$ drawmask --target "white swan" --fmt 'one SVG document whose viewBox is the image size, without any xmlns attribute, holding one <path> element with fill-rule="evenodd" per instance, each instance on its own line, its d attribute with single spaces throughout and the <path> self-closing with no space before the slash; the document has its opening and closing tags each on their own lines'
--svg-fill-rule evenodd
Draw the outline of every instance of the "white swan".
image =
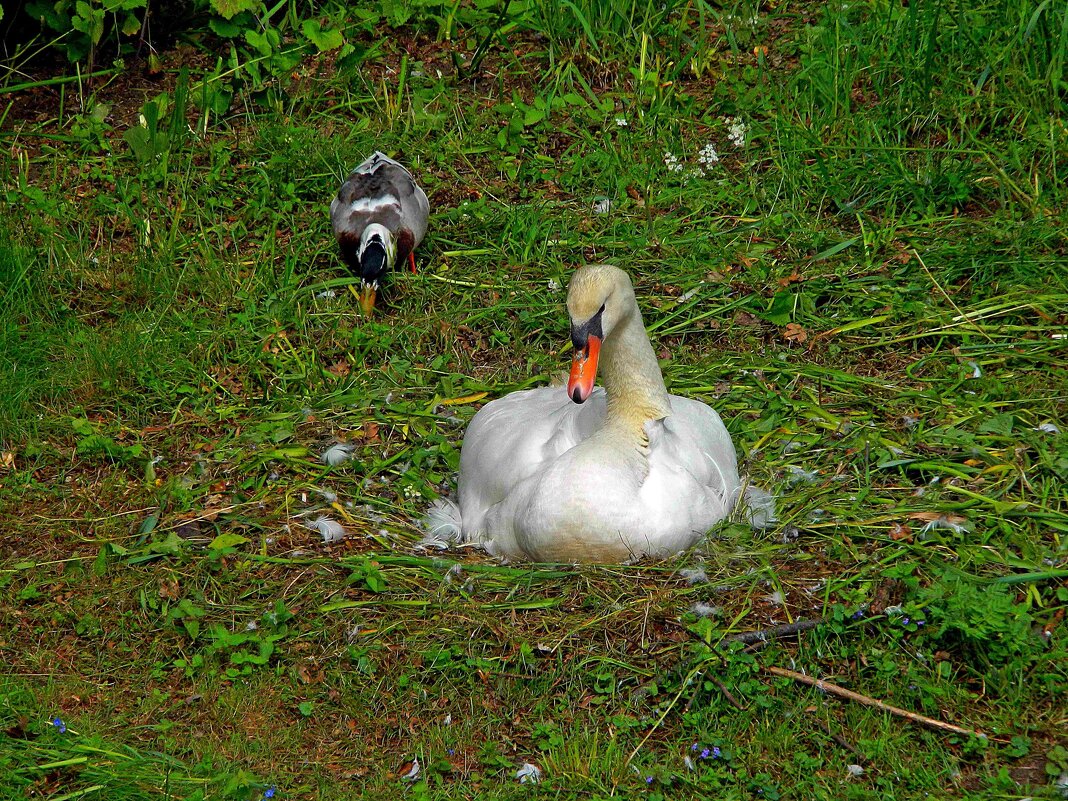
<svg viewBox="0 0 1068 801">
<path fill-rule="evenodd" d="M 444 536 L 480 545 L 496 556 L 552 562 L 609 562 L 670 555 L 690 547 L 731 512 L 741 487 L 732 441 L 718 414 L 705 403 L 668 394 L 627 274 L 613 265 L 591 265 L 578 269 L 570 282 L 567 303 L 575 352 L 567 388 L 549 387 L 512 393 L 483 407 L 469 424 L 463 445 L 458 483 L 459 506 L 440 503 L 429 515 L 432 543 Z M 598 371 L 603 375 L 604 391 L 593 387 Z"/>
</svg>

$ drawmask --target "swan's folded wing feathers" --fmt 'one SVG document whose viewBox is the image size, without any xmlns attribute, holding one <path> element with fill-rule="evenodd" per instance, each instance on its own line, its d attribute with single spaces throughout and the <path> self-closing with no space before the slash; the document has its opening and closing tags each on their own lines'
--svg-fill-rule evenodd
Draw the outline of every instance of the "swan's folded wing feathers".
<svg viewBox="0 0 1068 801">
<path fill-rule="evenodd" d="M 650 439 L 651 458 L 655 459 L 659 453 L 670 454 L 672 462 L 685 469 L 702 486 L 717 486 L 721 491 L 727 489 L 727 480 L 736 473 L 736 456 L 732 442 L 717 414 L 705 404 L 672 395 L 673 414 L 663 420 L 658 440 Z"/>
<path fill-rule="evenodd" d="M 574 404 L 558 386 L 513 393 L 484 406 L 473 419 L 467 430 L 462 451 L 460 472 L 463 477 L 459 490 L 465 534 L 479 529 L 486 513 L 509 496 L 522 481 L 542 471 L 547 463 L 555 459 L 589 436 L 603 418 L 605 405 L 603 392 L 594 395 L 583 405 Z"/>
</svg>

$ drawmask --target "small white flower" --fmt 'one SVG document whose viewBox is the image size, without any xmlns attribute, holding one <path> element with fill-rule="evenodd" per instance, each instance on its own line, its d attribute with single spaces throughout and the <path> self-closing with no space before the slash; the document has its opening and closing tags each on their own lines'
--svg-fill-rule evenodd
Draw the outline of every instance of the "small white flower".
<svg viewBox="0 0 1068 801">
<path fill-rule="evenodd" d="M 745 144 L 748 126 L 739 118 L 728 117 L 724 120 L 728 126 L 728 139 L 735 147 L 742 148 Z"/>
<path fill-rule="evenodd" d="M 449 726 L 452 724 L 452 718 L 451 713 L 445 716 L 444 721 L 444 725 Z"/>
<path fill-rule="evenodd" d="M 550 278 L 547 283 L 547 287 L 550 291 L 555 292 L 560 291 L 561 287 L 560 283 L 556 280 Z"/>
<path fill-rule="evenodd" d="M 418 497 L 422 498 L 422 493 L 414 487 L 409 485 L 403 486 L 403 494 L 406 499 L 410 499 Z"/>
<path fill-rule="evenodd" d="M 707 604 L 700 602 L 696 602 L 690 606 L 690 611 L 698 617 L 709 617 L 718 616 L 721 612 L 721 607 Z"/>
<path fill-rule="evenodd" d="M 326 450 L 320 457 L 321 461 L 329 466 L 336 466 L 341 464 L 350 459 L 355 448 L 351 445 L 343 443 L 337 443 Z"/>
<path fill-rule="evenodd" d="M 542 773 L 541 769 L 530 763 L 523 763 L 516 773 L 515 777 L 521 784 L 532 783 L 536 783 L 540 780 Z"/>
<path fill-rule="evenodd" d="M 312 520 L 305 524 L 307 528 L 317 531 L 323 538 L 324 543 L 330 544 L 341 540 L 345 537 L 347 533 L 343 525 L 337 521 L 326 516 L 321 516 Z"/>
<path fill-rule="evenodd" d="M 698 152 L 698 162 L 707 168 L 711 168 L 718 164 L 720 158 L 712 143 L 708 143 Z"/>
<path fill-rule="evenodd" d="M 623 117 L 615 117 L 615 124 L 619 127 L 628 127 L 628 121 Z"/>
<path fill-rule="evenodd" d="M 672 172 L 681 173 L 684 169 L 678 158 L 669 151 L 664 151 L 664 162 L 668 170 Z"/>
</svg>

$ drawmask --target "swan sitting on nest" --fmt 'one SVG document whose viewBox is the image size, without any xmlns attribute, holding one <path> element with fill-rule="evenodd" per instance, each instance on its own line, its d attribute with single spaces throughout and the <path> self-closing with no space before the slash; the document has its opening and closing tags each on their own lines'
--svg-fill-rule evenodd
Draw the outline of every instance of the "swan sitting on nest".
<svg viewBox="0 0 1068 801">
<path fill-rule="evenodd" d="M 646 333 L 630 279 L 624 271 L 611 265 L 588 265 L 577 270 L 570 283 L 567 302 L 574 353 L 567 388 L 551 387 L 515 392 L 485 405 L 469 424 L 462 449 L 458 487 L 459 505 L 440 500 L 428 514 L 429 542 L 449 540 L 480 545 L 495 556 L 549 562 L 619 562 L 645 557 L 663 558 L 691 547 L 731 512 L 742 488 L 731 438 L 717 413 L 703 402 L 668 394 L 654 351 Z M 593 387 L 599 372 L 605 389 Z"/>
</svg>

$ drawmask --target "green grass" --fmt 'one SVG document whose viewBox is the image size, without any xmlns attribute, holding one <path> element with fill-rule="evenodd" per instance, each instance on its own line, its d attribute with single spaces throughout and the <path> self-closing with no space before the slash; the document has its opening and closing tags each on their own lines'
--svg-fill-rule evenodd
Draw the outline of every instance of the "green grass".
<svg viewBox="0 0 1068 801">
<path fill-rule="evenodd" d="M 5 78 L 2 138 L 0 242 L 0 664 L 0 798 L 260 798 L 273 785 L 279 798 L 992 798 L 1055 797 L 1068 764 L 1064 616 L 1068 603 L 1068 316 L 1065 88 L 1068 16 L 1056 2 L 727 4 L 575 3 L 384 5 L 379 18 L 324 7 L 354 50 L 259 59 L 238 41 L 239 64 L 217 67 L 211 38 L 159 54 L 162 72 L 147 85 L 133 66 L 112 83 L 49 82 L 55 71 Z M 498 564 L 473 552 L 419 553 L 416 521 L 434 497 L 451 492 L 465 424 L 484 400 L 547 381 L 564 368 L 569 350 L 563 288 L 574 266 L 609 260 L 630 271 L 671 391 L 708 401 L 722 414 L 753 481 L 778 495 L 781 520 L 765 533 L 725 524 L 694 552 L 669 563 L 579 568 Z M 429 193 L 434 215 L 416 275 L 394 274 L 374 319 L 362 318 L 328 228 L 327 203 L 346 171 L 375 147 L 403 158 Z M 795 669 L 918 714 L 986 733 L 985 740 L 937 731 L 774 675 L 768 668 Z M 759 647 L 730 642 L 732 634 L 818 617 L 818 627 Z M 306 524 L 323 513 L 346 524 L 347 539 L 328 546 Z M 336 440 L 355 445 L 352 460 L 331 469 L 318 456 Z M 544 771 L 537 787 L 515 780 L 524 761 Z M 698 153 L 711 142 L 721 159 L 698 176 Z M 300 28 L 296 5 L 275 25 L 288 36 Z M 729 116 L 747 124 L 744 146 L 731 143 Z M 418 757 L 418 781 L 402 778 Z"/>
</svg>

